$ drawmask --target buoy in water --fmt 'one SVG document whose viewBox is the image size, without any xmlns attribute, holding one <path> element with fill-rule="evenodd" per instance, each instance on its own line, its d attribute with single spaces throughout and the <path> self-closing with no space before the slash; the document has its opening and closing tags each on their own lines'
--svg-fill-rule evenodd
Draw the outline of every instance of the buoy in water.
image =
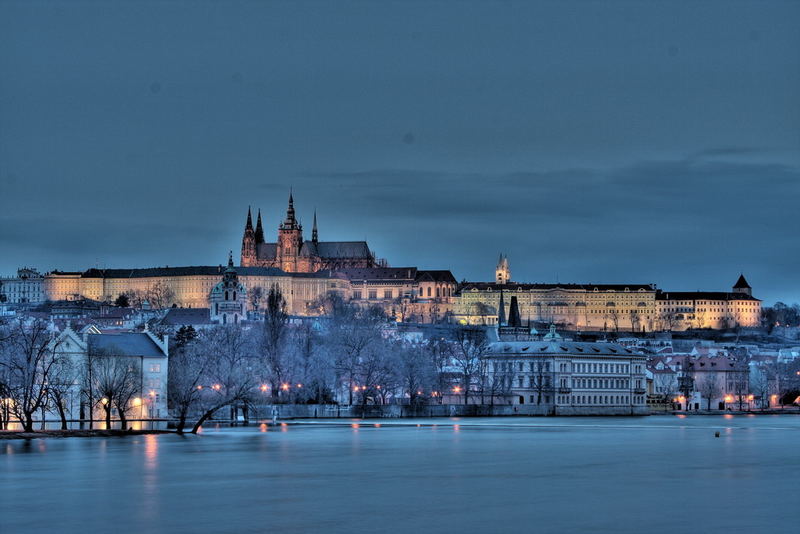
<svg viewBox="0 0 800 534">
<path fill-rule="evenodd" d="M 720 437 L 720 432 L 718 431 L 716 432 L 715 433 L 715 437 L 718 438 Z"/>
</svg>

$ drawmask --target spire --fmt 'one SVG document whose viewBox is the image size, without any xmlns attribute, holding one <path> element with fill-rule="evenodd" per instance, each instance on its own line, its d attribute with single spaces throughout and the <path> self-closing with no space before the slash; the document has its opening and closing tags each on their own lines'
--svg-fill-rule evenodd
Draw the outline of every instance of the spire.
<svg viewBox="0 0 800 534">
<path fill-rule="evenodd" d="M 751 287 L 748 283 L 742 273 L 740 276 L 737 281 L 735 285 L 733 287 L 736 289 L 750 289 Z"/>
<path fill-rule="evenodd" d="M 500 299 L 498 313 L 498 326 L 504 326 L 506 322 L 505 308 L 503 291 L 501 289 L 500 295 Z"/>
<path fill-rule="evenodd" d="M 296 219 L 293 199 L 293 195 L 290 188 L 290 192 L 287 210 L 286 218 L 282 226 L 283 229 L 298 229 L 299 225 Z"/>
<path fill-rule="evenodd" d="M 233 268 L 234 266 L 233 260 L 232 257 L 232 251 L 229 251 L 228 268 Z"/>
<path fill-rule="evenodd" d="M 317 225 L 316 210 L 314 210 L 313 222 L 312 233 L 312 242 L 316 244 L 318 241 L 318 232 Z"/>
<path fill-rule="evenodd" d="M 521 327 L 522 325 L 518 302 L 517 296 L 512 296 L 511 300 L 509 313 L 508 326 L 513 327 Z"/>
<path fill-rule="evenodd" d="M 251 230 L 253 229 L 252 222 L 251 209 L 249 205 L 248 208 L 247 218 L 245 230 Z"/>
<path fill-rule="evenodd" d="M 258 211 L 256 228 L 255 233 L 255 237 L 257 245 L 264 242 L 264 234 L 262 224 L 260 209 Z"/>
</svg>

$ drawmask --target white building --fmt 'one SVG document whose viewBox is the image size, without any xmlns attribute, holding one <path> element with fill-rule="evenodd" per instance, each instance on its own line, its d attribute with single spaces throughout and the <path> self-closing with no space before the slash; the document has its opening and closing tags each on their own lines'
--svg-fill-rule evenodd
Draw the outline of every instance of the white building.
<svg viewBox="0 0 800 534">
<path fill-rule="evenodd" d="M 228 266 L 224 272 L 222 281 L 216 284 L 211 291 L 209 299 L 211 308 L 210 313 L 211 320 L 220 324 L 237 324 L 246 319 L 247 299 L 247 292 L 244 285 L 239 282 L 237 272 L 233 265 L 232 257 L 229 257 Z"/>
<path fill-rule="evenodd" d="M 64 408 L 68 420 L 87 420 L 91 408 L 94 420 L 100 423 L 104 418 L 103 406 L 108 400 L 94 394 L 89 407 L 89 398 L 83 391 L 91 360 L 97 362 L 99 356 L 108 357 L 127 364 L 127 370 L 132 371 L 131 380 L 136 389 L 125 406 L 125 417 L 130 421 L 167 418 L 168 339 L 165 335 L 163 340 L 151 332 L 125 332 L 105 334 L 93 327 L 88 327 L 79 333 L 67 326 L 53 341 L 55 351 L 68 357 L 73 366 L 67 375 L 70 380 L 64 402 Z M 58 420 L 59 416 L 56 406 L 50 406 L 46 416 L 48 420 Z M 112 421 L 119 421 L 119 411 L 115 406 L 112 410 Z"/>
<path fill-rule="evenodd" d="M 645 369 L 646 361 L 645 355 L 617 344 L 565 341 L 552 328 L 542 340 L 530 341 L 499 341 L 491 343 L 484 359 L 489 363 L 489 373 L 493 387 L 508 404 L 518 405 L 517 413 L 547 413 L 567 415 L 602 415 L 647 414 Z"/>
<path fill-rule="evenodd" d="M 44 276 L 34 269 L 25 267 L 18 270 L 16 277 L 4 277 L 0 278 L 0 303 L 20 304 L 41 302 L 45 300 L 44 283 Z"/>
</svg>

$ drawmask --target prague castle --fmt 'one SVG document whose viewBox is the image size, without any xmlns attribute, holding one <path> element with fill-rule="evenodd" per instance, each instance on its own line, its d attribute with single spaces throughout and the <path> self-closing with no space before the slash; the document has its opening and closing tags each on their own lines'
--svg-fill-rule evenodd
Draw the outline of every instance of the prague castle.
<svg viewBox="0 0 800 534">
<path fill-rule="evenodd" d="M 462 324 L 496 324 L 504 296 L 507 303 L 511 297 L 516 297 L 523 320 L 556 324 L 565 329 L 578 330 L 644 332 L 667 330 L 685 330 L 691 328 L 707 328 L 718 329 L 760 326 L 761 301 L 752 296 L 752 289 L 742 274 L 729 292 L 671 292 L 660 290 L 653 284 L 628 284 L 520 283 L 511 281 L 511 273 L 507 257 L 501 255 L 496 268 L 494 282 L 463 282 L 458 286 L 453 309 L 453 319 Z"/>
<path fill-rule="evenodd" d="M 515 298 L 523 321 L 552 324 L 570 330 L 646 332 L 695 328 L 721 329 L 759 326 L 761 317 L 761 301 L 754 297 L 745 277 L 741 275 L 730 292 L 666 292 L 651 284 L 518 283 L 512 280 L 508 257 L 501 255 L 494 272 L 494 282 L 458 282 L 449 270 L 424 270 L 413 267 L 389 267 L 384 260 L 377 260 L 365 241 L 320 241 L 315 213 L 310 240 L 305 241 L 290 192 L 285 220 L 278 227 L 277 242 L 265 243 L 261 212 L 254 228 L 249 207 L 242 242 L 240 267 L 234 267 L 231 258 L 226 269 L 221 266 L 165 267 L 137 269 L 90 269 L 80 272 L 53 271 L 44 275 L 30 269 L 22 269 L 15 278 L 0 278 L 0 303 L 25 305 L 39 302 L 86 299 L 110 303 L 122 294 L 155 307 L 218 308 L 227 310 L 234 304 L 240 308 L 229 318 L 235 322 L 260 309 L 260 296 L 276 285 L 285 297 L 290 314 L 311 315 L 321 313 L 320 302 L 332 293 L 361 306 L 378 306 L 398 322 L 451 322 L 476 325 L 493 325 L 506 314 L 502 303 Z M 213 303 L 215 293 L 240 297 Z M 229 279 L 241 285 L 241 290 L 232 291 L 223 282 Z"/>
<path fill-rule="evenodd" d="M 314 214 L 311 240 L 304 240 L 302 225 L 296 220 L 293 197 L 290 192 L 285 220 L 279 225 L 276 243 L 265 242 L 260 210 L 255 229 L 253 228 L 251 211 L 248 209 L 241 250 L 241 267 L 276 267 L 288 273 L 311 273 L 323 270 L 335 270 L 349 268 L 369 268 L 379 266 L 365 241 L 319 241 L 316 214 Z"/>
</svg>

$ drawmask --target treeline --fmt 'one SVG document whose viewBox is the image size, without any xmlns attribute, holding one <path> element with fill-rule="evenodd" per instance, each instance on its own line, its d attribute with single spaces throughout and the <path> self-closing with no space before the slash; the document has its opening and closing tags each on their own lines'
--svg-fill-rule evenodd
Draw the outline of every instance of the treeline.
<svg viewBox="0 0 800 534">
<path fill-rule="evenodd" d="M 774 306 L 762 308 L 762 321 L 769 334 L 776 326 L 795 327 L 800 326 L 800 304 L 796 304 L 788 305 L 779 301 Z"/>
<path fill-rule="evenodd" d="M 464 403 L 470 394 L 498 394 L 498 384 L 480 357 L 489 348 L 483 329 L 456 329 L 453 338 L 411 341 L 387 335 L 388 318 L 379 309 L 358 307 L 334 297 L 325 302 L 326 314 L 322 317 L 293 322 L 287 313 L 285 300 L 276 286 L 266 294 L 263 322 L 243 326 L 235 325 L 213 327 L 196 331 L 190 327 L 181 327 L 174 339 L 169 366 L 169 402 L 180 433 L 192 422 L 191 431 L 196 432 L 203 423 L 225 407 L 243 407 L 272 403 L 327 403 L 340 402 L 351 405 L 382 404 L 399 400 L 413 405 L 441 401 L 443 394 L 462 391 Z"/>
</svg>

